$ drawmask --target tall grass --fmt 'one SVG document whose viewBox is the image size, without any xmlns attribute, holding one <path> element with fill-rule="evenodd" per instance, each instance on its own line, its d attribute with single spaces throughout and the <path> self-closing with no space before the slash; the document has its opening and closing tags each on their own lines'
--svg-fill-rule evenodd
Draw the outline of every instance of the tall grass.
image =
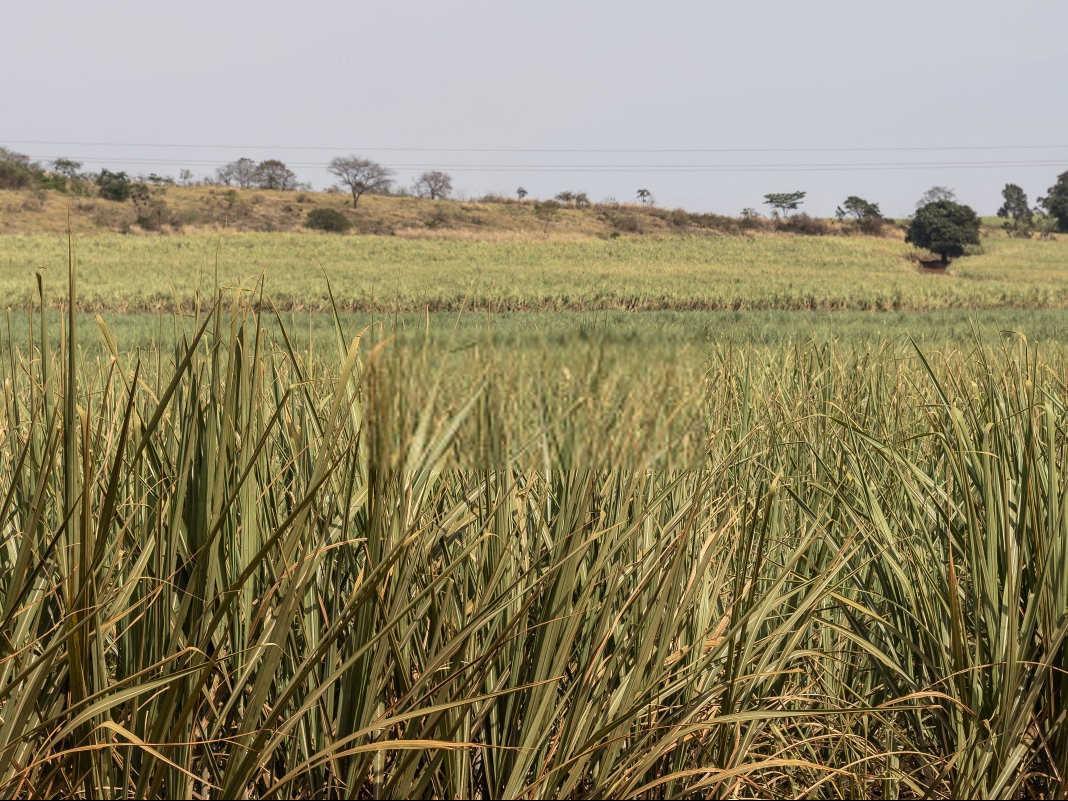
<svg viewBox="0 0 1068 801">
<path fill-rule="evenodd" d="M 366 353 L 338 317 L 336 359 L 311 358 L 259 315 L 216 300 L 171 350 L 127 354 L 99 323 L 111 357 L 88 357 L 74 313 L 65 322 L 60 349 L 50 348 L 45 314 L 8 328 L 0 416 L 0 790 L 6 796 L 161 797 L 953 796 L 1066 795 L 1068 772 L 1068 409 L 1063 371 L 1023 344 L 901 361 L 888 351 L 796 346 L 765 362 L 743 349 L 720 352 L 702 382 L 657 386 L 593 363 L 568 394 L 511 383 L 490 371 L 462 392 L 437 380 L 433 355 L 381 345 Z"/>
<path fill-rule="evenodd" d="M 311 234 L 193 234 L 160 236 L 93 235 L 79 240 L 82 310 L 105 313 L 190 311 L 199 292 L 210 291 L 214 280 L 253 293 L 265 274 L 275 303 L 281 309 L 329 312 L 333 304 L 325 289 L 324 273 L 334 288 L 334 300 L 342 310 L 367 313 L 500 312 L 712 310 L 924 311 L 954 309 L 1068 309 L 1068 238 L 1046 241 L 987 237 L 982 254 L 956 260 L 947 274 L 922 274 L 913 258 L 919 254 L 898 239 L 854 236 L 809 237 L 779 234 L 562 239 L 537 236 L 495 241 L 490 230 L 486 239 L 407 239 L 403 237 Z M 65 243 L 58 235 L 0 236 L 0 295 L 12 303 L 25 297 L 36 270 L 63 262 Z"/>
</svg>

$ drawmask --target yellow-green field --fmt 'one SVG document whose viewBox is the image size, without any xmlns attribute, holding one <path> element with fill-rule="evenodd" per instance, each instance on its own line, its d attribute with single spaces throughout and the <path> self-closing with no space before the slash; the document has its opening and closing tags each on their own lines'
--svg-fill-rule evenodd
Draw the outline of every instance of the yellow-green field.
<svg viewBox="0 0 1068 801">
<path fill-rule="evenodd" d="M 762 234 L 751 236 L 689 236 L 564 240 L 527 237 L 496 241 L 301 234 L 201 234 L 165 236 L 79 236 L 74 245 L 81 278 L 80 306 L 93 310 L 132 311 L 193 308 L 196 298 L 212 295 L 214 283 L 258 293 L 259 280 L 278 308 L 317 311 L 329 309 L 328 279 L 339 309 L 391 311 L 666 309 L 723 309 L 914 310 L 1007 308 L 1058 309 L 1068 308 L 1068 239 L 1047 241 L 988 238 L 982 254 L 958 260 L 946 274 L 922 272 L 913 260 L 913 250 L 894 238 Z M 44 271 L 55 286 L 66 267 L 67 238 L 58 235 L 0 236 L 0 297 L 11 307 L 31 299 L 35 271 Z"/>
<path fill-rule="evenodd" d="M 2 353 L 0 420 L 0 632 L 0 792 L 15 797 L 729 797 L 1061 797 L 1068 789 L 1068 409 L 1064 357 L 1011 339 L 990 348 L 964 343 L 925 353 L 883 344 L 708 348 L 701 370 L 633 347 L 626 360 L 605 360 L 595 347 L 561 365 L 546 347 L 515 362 L 472 346 L 460 370 L 433 348 L 380 347 L 366 354 L 338 332 L 333 356 L 305 354 L 266 320 L 206 305 L 202 319 L 162 346 L 101 356 L 84 347 L 96 328 L 74 315 L 41 346 L 38 315 Z"/>
<path fill-rule="evenodd" d="M 157 236 L 75 235 L 70 275 L 67 237 L 52 233 L 0 236 L 0 386 L 0 793 L 13 797 L 844 798 L 1065 797 L 1068 778 L 1068 241 L 1018 241 L 995 235 L 944 275 L 920 272 L 900 238 L 778 235 L 401 237 L 208 232 Z"/>
</svg>

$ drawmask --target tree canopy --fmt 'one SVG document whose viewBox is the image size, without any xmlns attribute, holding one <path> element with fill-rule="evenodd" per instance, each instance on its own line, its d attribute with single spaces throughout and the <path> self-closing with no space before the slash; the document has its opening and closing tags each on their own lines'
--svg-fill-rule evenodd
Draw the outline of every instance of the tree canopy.
<svg viewBox="0 0 1068 801">
<path fill-rule="evenodd" d="M 967 245 L 979 245 L 980 218 L 971 207 L 948 200 L 939 200 L 924 205 L 916 213 L 911 221 L 905 241 L 940 255 L 943 264 L 947 264 L 951 258 L 960 256 L 964 254 Z"/>
<path fill-rule="evenodd" d="M 353 209 L 357 207 L 360 197 L 364 194 L 370 192 L 382 192 L 389 188 L 392 182 L 392 171 L 380 164 L 371 160 L 353 156 L 333 158 L 328 166 L 328 170 L 338 178 L 340 184 L 348 188 L 352 194 L 353 202 Z"/>
<path fill-rule="evenodd" d="M 416 182 L 415 187 L 418 194 L 431 199 L 441 199 L 449 197 L 452 191 L 452 184 L 451 177 L 448 173 L 441 171 L 429 171 L 423 173 Z"/>
<path fill-rule="evenodd" d="M 1044 197 L 1039 199 L 1038 203 L 1048 214 L 1056 220 L 1058 230 L 1062 232 L 1068 232 L 1068 171 L 1059 174 L 1056 184 L 1048 189 L 1048 194 Z"/>
<path fill-rule="evenodd" d="M 794 211 L 800 208 L 807 193 L 804 191 L 797 190 L 792 192 L 774 193 L 769 193 L 764 196 L 764 204 L 772 207 L 775 211 L 783 216 L 788 216 L 790 211 Z"/>
<path fill-rule="evenodd" d="M 924 193 L 916 204 L 917 209 L 932 203 L 940 201 L 956 201 L 955 191 L 949 187 L 941 186 L 933 186 Z"/>
</svg>

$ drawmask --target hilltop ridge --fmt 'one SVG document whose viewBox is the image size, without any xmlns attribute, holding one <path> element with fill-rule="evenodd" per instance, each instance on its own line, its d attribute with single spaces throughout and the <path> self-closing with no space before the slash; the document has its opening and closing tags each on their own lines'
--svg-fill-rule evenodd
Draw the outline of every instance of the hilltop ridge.
<svg viewBox="0 0 1068 801">
<path fill-rule="evenodd" d="M 607 237 L 622 235 L 664 235 L 682 233 L 742 233 L 772 229 L 805 234 L 848 233 L 848 224 L 798 214 L 780 222 L 766 217 L 741 218 L 629 203 L 601 203 L 580 207 L 551 202 L 488 196 L 476 200 L 423 198 L 393 195 L 365 195 L 355 210 L 347 193 L 304 190 L 239 189 L 223 186 L 155 186 L 148 200 L 118 202 L 99 197 L 72 195 L 49 189 L 0 190 L 0 234 L 62 233 L 69 224 L 75 233 L 172 233 L 211 230 L 247 232 L 304 231 L 308 213 L 317 208 L 336 209 L 350 221 L 353 233 L 407 236 L 471 236 L 492 238 L 500 236 Z M 898 227 L 888 221 L 883 235 L 899 236 Z"/>
</svg>

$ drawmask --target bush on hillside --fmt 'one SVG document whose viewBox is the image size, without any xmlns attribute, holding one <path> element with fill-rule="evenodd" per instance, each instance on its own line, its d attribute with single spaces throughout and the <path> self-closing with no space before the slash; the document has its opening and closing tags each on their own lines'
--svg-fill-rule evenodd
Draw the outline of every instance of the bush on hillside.
<svg viewBox="0 0 1068 801">
<path fill-rule="evenodd" d="M 644 232 L 644 228 L 640 214 L 622 210 L 606 209 L 601 212 L 601 216 L 604 221 L 611 225 L 614 233 L 621 233 L 640 234 Z"/>
<path fill-rule="evenodd" d="M 329 232 L 344 233 L 351 229 L 352 224 L 344 214 L 335 209 L 320 207 L 308 212 L 305 223 L 307 228 Z"/>
<path fill-rule="evenodd" d="M 96 178 L 100 196 L 111 201 L 121 202 L 131 198 L 131 182 L 125 172 L 113 172 L 104 168 Z"/>
<path fill-rule="evenodd" d="M 0 189 L 22 189 L 30 187 L 36 184 L 41 174 L 40 168 L 25 155 L 0 147 Z"/>
<path fill-rule="evenodd" d="M 788 217 L 778 219 L 775 224 L 776 230 L 802 235 L 817 236 L 832 234 L 835 229 L 825 220 L 802 213 Z"/>
<path fill-rule="evenodd" d="M 167 224 L 174 225 L 177 221 L 163 199 L 163 190 L 158 187 L 152 187 L 143 182 L 136 182 L 130 186 L 130 197 L 133 203 L 135 211 L 135 223 L 145 231 L 159 231 Z"/>
</svg>

